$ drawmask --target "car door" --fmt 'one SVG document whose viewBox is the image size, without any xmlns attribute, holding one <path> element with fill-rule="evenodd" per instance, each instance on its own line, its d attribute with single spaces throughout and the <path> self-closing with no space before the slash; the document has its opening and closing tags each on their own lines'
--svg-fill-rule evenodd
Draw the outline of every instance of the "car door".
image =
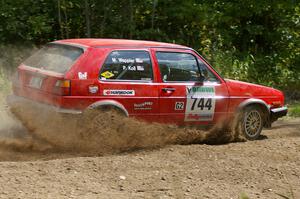
<svg viewBox="0 0 300 199">
<path fill-rule="evenodd" d="M 108 55 L 103 65 L 100 70 L 99 77 L 99 92 L 102 100 L 113 100 L 123 105 L 131 116 L 148 120 L 149 121 L 156 120 L 158 113 L 158 85 L 153 83 L 154 77 L 151 57 L 148 49 L 113 49 Z"/>
<path fill-rule="evenodd" d="M 228 94 L 226 84 L 197 54 L 190 50 L 168 49 L 155 49 L 153 53 L 155 54 L 156 62 L 159 69 L 160 76 L 159 91 L 159 96 L 160 118 L 162 122 L 180 124 L 188 124 L 192 125 L 197 124 L 212 124 L 217 122 L 226 117 L 228 102 Z M 203 82 L 199 80 L 203 78 Z"/>
</svg>

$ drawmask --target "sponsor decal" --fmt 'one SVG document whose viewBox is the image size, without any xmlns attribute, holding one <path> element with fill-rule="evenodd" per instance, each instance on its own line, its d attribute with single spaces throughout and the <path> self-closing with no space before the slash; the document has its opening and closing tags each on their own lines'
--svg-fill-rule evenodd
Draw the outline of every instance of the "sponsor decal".
<svg viewBox="0 0 300 199">
<path fill-rule="evenodd" d="M 212 115 L 195 114 L 188 114 L 187 117 L 189 120 L 187 121 L 203 121 L 212 120 Z"/>
<path fill-rule="evenodd" d="M 99 89 L 99 87 L 97 86 L 89 86 L 89 92 L 93 94 L 97 93 Z"/>
<path fill-rule="evenodd" d="M 114 74 L 109 71 L 104 71 L 106 72 L 101 73 L 101 76 L 105 78 L 106 79 L 108 79 L 114 76 Z"/>
<path fill-rule="evenodd" d="M 187 86 L 186 89 L 187 100 L 185 112 L 185 121 L 209 121 L 213 120 L 214 116 L 215 108 L 215 102 L 216 98 L 215 93 L 215 89 L 214 87 L 202 86 Z"/>
<path fill-rule="evenodd" d="M 134 109 L 137 110 L 152 110 L 152 108 L 153 102 L 142 102 L 144 103 L 134 104 Z"/>
<path fill-rule="evenodd" d="M 175 110 L 184 110 L 184 102 L 175 102 Z"/>
<path fill-rule="evenodd" d="M 214 87 L 199 87 L 195 86 L 197 87 L 187 87 L 187 94 L 202 94 L 200 95 L 207 94 L 205 95 L 209 94 L 213 94 L 213 96 L 215 92 Z"/>
<path fill-rule="evenodd" d="M 82 80 L 87 79 L 88 74 L 86 73 L 88 72 L 78 72 L 78 78 Z"/>
<path fill-rule="evenodd" d="M 120 95 L 133 96 L 135 95 L 135 91 L 133 90 L 103 90 L 103 95 L 111 95 L 109 96 L 116 95 Z"/>
</svg>

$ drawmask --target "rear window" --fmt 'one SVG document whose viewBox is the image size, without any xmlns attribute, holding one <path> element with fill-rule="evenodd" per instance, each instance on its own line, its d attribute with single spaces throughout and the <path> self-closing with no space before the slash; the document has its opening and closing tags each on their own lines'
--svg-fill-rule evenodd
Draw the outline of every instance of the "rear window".
<svg viewBox="0 0 300 199">
<path fill-rule="evenodd" d="M 83 52 L 81 48 L 70 46 L 58 44 L 48 44 L 30 57 L 24 62 L 25 65 L 36 68 L 52 71 L 60 73 L 64 73 L 68 71 L 75 62 Z"/>
</svg>

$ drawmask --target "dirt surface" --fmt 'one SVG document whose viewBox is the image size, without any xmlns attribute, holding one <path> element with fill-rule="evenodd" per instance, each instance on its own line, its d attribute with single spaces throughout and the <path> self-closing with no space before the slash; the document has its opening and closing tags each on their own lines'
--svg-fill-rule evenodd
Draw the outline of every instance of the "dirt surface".
<svg viewBox="0 0 300 199">
<path fill-rule="evenodd" d="M 276 122 L 271 130 L 264 130 L 260 140 L 244 142 L 238 142 L 220 145 L 195 144 L 191 145 L 160 145 L 156 148 L 135 150 L 119 153 L 107 154 L 92 152 L 66 152 L 36 140 L 26 135 L 26 130 L 15 121 L 9 121 L 7 117 L 2 115 L 1 122 L 6 125 L 0 125 L 0 184 L 0 198 L 241 198 L 291 198 L 300 198 L 300 119 L 287 119 Z"/>
</svg>

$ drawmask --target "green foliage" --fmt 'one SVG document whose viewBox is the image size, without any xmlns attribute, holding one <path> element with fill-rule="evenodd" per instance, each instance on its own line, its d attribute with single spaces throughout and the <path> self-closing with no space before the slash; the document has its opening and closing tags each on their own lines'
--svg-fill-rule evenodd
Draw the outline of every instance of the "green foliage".
<svg viewBox="0 0 300 199">
<path fill-rule="evenodd" d="M 288 106 L 289 110 L 288 111 L 288 115 L 294 117 L 300 117 L 300 102 L 295 102 Z"/>
<path fill-rule="evenodd" d="M 211 41 L 213 47 L 210 48 L 210 55 L 218 60 L 213 60 L 220 71 L 227 76 L 238 79 L 264 84 L 270 86 L 293 89 L 299 89 L 300 85 L 299 72 L 300 68 L 299 55 L 300 40 L 299 35 L 300 26 L 299 4 L 293 3 L 293 1 L 263 1 L 249 0 L 236 2 L 219 1 L 215 2 L 213 10 L 215 10 L 208 19 L 214 31 L 216 41 Z M 217 51 L 218 55 L 214 55 Z"/>
<path fill-rule="evenodd" d="M 122 38 L 152 40 L 183 44 L 195 48 L 225 77 L 248 81 L 289 90 L 300 90 L 300 1 L 292 0 L 263 1 L 259 0 L 237 0 L 233 1 L 219 0 L 212 1 L 186 0 L 124 0 L 116 1 L 104 0 L 100 1 L 94 0 L 37 0 L 33 1 L 17 0 L 1 0 L 0 5 L 0 43 L 6 44 L 30 42 L 38 45 L 57 39 L 85 37 Z"/>
</svg>

